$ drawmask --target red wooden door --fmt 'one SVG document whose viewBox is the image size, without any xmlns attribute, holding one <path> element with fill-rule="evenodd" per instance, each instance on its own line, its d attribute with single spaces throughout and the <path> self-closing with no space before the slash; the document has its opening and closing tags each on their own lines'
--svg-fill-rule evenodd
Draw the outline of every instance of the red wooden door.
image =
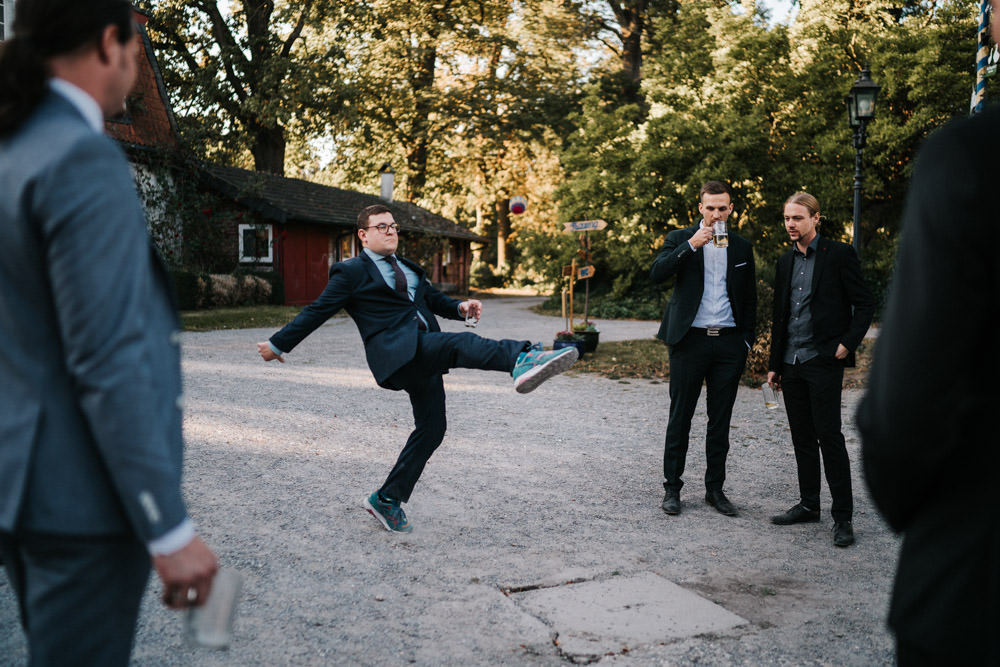
<svg viewBox="0 0 1000 667">
<path fill-rule="evenodd" d="M 330 234 L 325 228 L 316 226 L 295 226 L 289 228 L 283 244 L 283 269 L 285 288 L 285 299 L 287 304 L 309 304 L 317 298 L 328 282 Z"/>
</svg>

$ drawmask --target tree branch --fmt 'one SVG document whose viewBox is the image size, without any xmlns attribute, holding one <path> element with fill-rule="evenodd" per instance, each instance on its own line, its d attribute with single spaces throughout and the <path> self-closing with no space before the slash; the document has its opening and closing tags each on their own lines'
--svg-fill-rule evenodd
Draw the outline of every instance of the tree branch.
<svg viewBox="0 0 1000 667">
<path fill-rule="evenodd" d="M 166 50 L 170 50 L 177 54 L 193 74 L 197 74 L 201 68 L 194 56 L 188 49 L 186 44 L 180 34 L 175 30 L 173 26 L 163 22 L 156 26 L 156 30 L 161 33 L 167 38 L 167 42 L 152 41 L 154 47 L 162 47 Z"/>
<path fill-rule="evenodd" d="M 280 55 L 283 59 L 288 57 L 295 41 L 300 37 L 305 25 L 306 18 L 311 9 L 314 0 L 306 0 L 294 28 L 288 38 L 286 39 L 280 52 Z"/>
<path fill-rule="evenodd" d="M 213 37 L 220 47 L 220 58 L 226 75 L 226 79 L 233 88 L 236 96 L 242 102 L 246 101 L 248 94 L 244 87 L 244 83 L 235 70 L 233 60 L 238 60 L 247 70 L 250 65 L 232 34 L 219 10 L 216 2 L 207 0 L 196 0 L 195 5 L 211 20 Z"/>
</svg>

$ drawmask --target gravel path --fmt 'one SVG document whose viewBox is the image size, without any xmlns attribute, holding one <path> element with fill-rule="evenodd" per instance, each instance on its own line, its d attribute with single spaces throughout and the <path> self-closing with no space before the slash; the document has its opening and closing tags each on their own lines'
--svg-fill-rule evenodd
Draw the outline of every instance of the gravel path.
<svg viewBox="0 0 1000 667">
<path fill-rule="evenodd" d="M 655 665 L 672 664 L 876 665 L 892 663 L 892 639 L 883 626 L 898 543 L 875 512 L 859 475 L 858 441 L 852 422 L 859 391 L 844 394 L 845 431 L 855 473 L 857 545 L 844 550 L 832 547 L 826 485 L 823 523 L 773 527 L 767 518 L 797 501 L 794 462 L 784 411 L 767 412 L 758 390 L 741 386 L 734 414 L 726 491 L 741 512 L 739 518 L 724 517 L 703 503 L 704 422 L 694 424 L 681 516 L 667 517 L 661 510 L 662 441 L 666 425 L 667 385 L 652 381 L 615 381 L 579 373 L 559 376 L 528 396 L 517 395 L 504 374 L 457 369 L 447 376 L 449 431 L 406 508 L 416 530 L 408 535 L 389 534 L 363 511 L 360 501 L 383 481 L 412 425 L 406 394 L 378 389 L 365 365 L 360 338 L 349 318 L 335 318 L 312 335 L 281 364 L 260 362 L 253 344 L 274 332 L 270 329 L 184 334 L 187 459 L 185 490 L 194 519 L 223 562 L 245 575 L 245 591 L 232 648 L 223 652 L 192 648 L 183 641 L 181 617 L 159 606 L 151 580 L 133 656 L 136 665 L 378 665 L 557 664 L 598 660 L 603 664 Z M 725 633 L 630 646 L 609 655 L 574 655 L 562 650 L 556 629 L 500 589 L 656 574 L 721 605 L 749 622 Z M 526 310 L 540 299 L 489 299 L 478 333 L 492 337 L 530 338 L 548 343 L 563 321 Z M 23 664 L 26 658 L 11 591 L 0 574 L 0 664 Z M 652 337 L 656 322 L 599 322 L 602 341 Z M 461 322 L 447 322 L 446 330 L 465 330 Z"/>
</svg>

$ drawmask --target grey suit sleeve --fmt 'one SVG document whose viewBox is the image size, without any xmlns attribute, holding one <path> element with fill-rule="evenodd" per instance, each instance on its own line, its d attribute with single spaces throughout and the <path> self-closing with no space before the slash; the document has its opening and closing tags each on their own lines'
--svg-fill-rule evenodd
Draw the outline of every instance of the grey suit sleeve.
<svg viewBox="0 0 1000 667">
<path fill-rule="evenodd" d="M 131 174 L 121 152 L 106 138 L 96 134 L 81 141 L 39 179 L 31 207 L 37 211 L 45 240 L 46 264 L 60 332 L 65 366 L 73 379 L 77 397 L 110 480 L 139 538 L 148 542 L 174 528 L 187 517 L 181 495 L 182 443 L 180 409 L 180 363 L 176 313 L 156 266 Z"/>
</svg>

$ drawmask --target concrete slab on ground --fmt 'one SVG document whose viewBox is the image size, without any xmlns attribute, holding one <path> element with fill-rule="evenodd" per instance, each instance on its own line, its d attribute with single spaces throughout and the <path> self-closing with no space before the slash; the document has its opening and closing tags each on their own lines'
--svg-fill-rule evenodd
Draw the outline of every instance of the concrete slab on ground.
<svg viewBox="0 0 1000 667">
<path fill-rule="evenodd" d="M 615 576 L 603 581 L 590 581 L 523 591 L 511 594 L 519 606 L 552 627 L 562 652 L 573 660 L 596 658 L 611 654 L 619 654 L 638 646 L 663 643 L 710 633 L 719 634 L 748 623 L 748 621 L 716 604 L 653 573 L 647 572 L 632 576 Z"/>
</svg>

